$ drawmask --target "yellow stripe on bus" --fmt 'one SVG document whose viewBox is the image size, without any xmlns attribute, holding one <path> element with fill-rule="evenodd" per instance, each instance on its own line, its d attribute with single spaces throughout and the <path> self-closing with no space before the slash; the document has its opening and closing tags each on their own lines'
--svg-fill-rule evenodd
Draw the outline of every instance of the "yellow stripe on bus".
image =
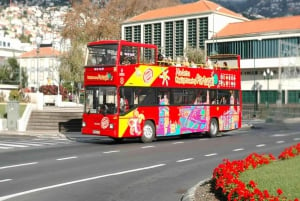
<svg viewBox="0 0 300 201">
<path fill-rule="evenodd" d="M 169 68 L 165 67 L 161 67 L 157 66 L 153 67 L 154 66 L 139 65 L 141 66 L 137 67 L 135 71 L 127 81 L 124 86 L 151 86 L 154 81 L 167 69 Z"/>
</svg>

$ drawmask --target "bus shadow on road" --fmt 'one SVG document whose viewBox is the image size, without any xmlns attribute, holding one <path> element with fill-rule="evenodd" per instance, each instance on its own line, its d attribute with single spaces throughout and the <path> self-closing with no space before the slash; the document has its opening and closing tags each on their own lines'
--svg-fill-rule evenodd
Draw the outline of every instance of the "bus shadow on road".
<svg viewBox="0 0 300 201">
<path fill-rule="evenodd" d="M 69 139 L 70 140 L 82 143 L 96 144 L 103 145 L 110 145 L 131 144 L 142 144 L 142 141 L 138 138 L 133 138 L 117 139 L 113 139 L 109 137 L 101 136 L 85 136 L 80 133 L 64 133 L 65 137 Z M 169 140 L 170 142 L 177 141 L 187 141 L 199 139 L 208 140 L 218 140 L 218 138 L 222 138 L 231 136 L 233 135 L 229 132 L 225 132 L 227 133 L 222 133 L 222 135 L 214 138 L 211 138 L 207 135 L 203 133 L 198 134 L 198 133 L 179 135 L 181 136 L 161 136 L 155 139 L 152 143 L 168 142 Z"/>
</svg>

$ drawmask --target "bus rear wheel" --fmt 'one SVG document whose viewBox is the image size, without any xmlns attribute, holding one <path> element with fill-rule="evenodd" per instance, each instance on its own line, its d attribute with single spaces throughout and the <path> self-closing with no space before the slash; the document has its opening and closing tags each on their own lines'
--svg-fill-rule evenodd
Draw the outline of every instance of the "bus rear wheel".
<svg viewBox="0 0 300 201">
<path fill-rule="evenodd" d="M 212 118 L 210 122 L 208 135 L 212 138 L 217 136 L 219 132 L 219 127 L 218 122 L 216 118 Z"/>
<path fill-rule="evenodd" d="M 155 138 L 155 129 L 154 124 L 150 121 L 146 121 L 143 128 L 143 133 L 141 137 L 141 141 L 144 143 L 148 143 L 152 142 Z"/>
</svg>

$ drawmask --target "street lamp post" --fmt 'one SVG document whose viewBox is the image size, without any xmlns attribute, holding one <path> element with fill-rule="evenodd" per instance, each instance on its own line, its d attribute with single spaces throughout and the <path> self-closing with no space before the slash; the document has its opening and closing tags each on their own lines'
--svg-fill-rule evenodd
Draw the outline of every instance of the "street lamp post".
<svg viewBox="0 0 300 201">
<path fill-rule="evenodd" d="M 253 91 L 254 95 L 253 93 L 254 97 L 253 95 L 254 100 L 253 109 L 253 117 L 256 117 L 256 111 L 257 107 L 256 106 L 257 103 L 256 94 L 257 96 L 256 91 L 256 68 L 255 70 L 256 66 L 255 59 L 256 59 L 255 52 L 255 47 L 254 43 L 255 44 L 253 40 L 252 47 L 252 51 L 254 64 L 253 73 L 253 81 L 254 79 L 253 87 Z"/>
<path fill-rule="evenodd" d="M 37 62 L 36 60 L 37 64 L 37 69 L 36 76 L 36 80 L 37 94 L 39 91 L 39 82 L 38 78 L 39 68 L 39 59 L 40 47 L 42 39 L 40 34 L 38 33 L 37 32 L 36 40 L 37 50 L 36 48 Z"/>
<path fill-rule="evenodd" d="M 258 97 L 256 81 L 256 59 L 259 58 L 260 54 L 260 41 L 263 39 L 259 38 L 255 39 L 257 40 L 253 40 L 252 46 L 253 62 L 254 62 L 253 67 L 253 79 L 254 81 L 253 86 L 254 96 L 253 113 L 253 117 L 256 117 L 256 112 L 258 108 Z"/>
<path fill-rule="evenodd" d="M 216 43 L 215 39 L 216 41 L 215 36 L 216 38 L 215 33 L 215 12 L 217 12 L 223 7 L 218 6 L 220 7 L 218 7 L 214 10 L 213 11 L 213 32 L 212 30 L 213 38 L 213 54 L 216 54 L 217 52 L 216 47 Z"/>
<path fill-rule="evenodd" d="M 40 47 L 42 40 L 42 38 L 39 32 L 38 32 L 36 36 L 36 43 L 37 47 L 36 52 L 37 58 L 35 59 L 37 59 L 36 63 L 37 61 L 36 71 L 37 69 L 36 74 L 36 100 L 37 108 L 38 110 L 42 110 L 43 106 L 43 99 L 42 94 L 39 93 L 39 65 Z"/>
<path fill-rule="evenodd" d="M 269 68 L 267 69 L 263 72 L 263 75 L 266 80 L 267 78 L 267 105 L 266 103 L 268 109 L 269 107 L 269 79 L 272 79 L 273 75 L 273 70 L 272 72 Z"/>
</svg>

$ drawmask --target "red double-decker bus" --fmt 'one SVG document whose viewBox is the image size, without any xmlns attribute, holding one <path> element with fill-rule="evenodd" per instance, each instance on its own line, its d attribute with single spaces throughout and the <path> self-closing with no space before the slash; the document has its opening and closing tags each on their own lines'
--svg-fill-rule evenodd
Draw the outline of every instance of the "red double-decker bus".
<svg viewBox="0 0 300 201">
<path fill-rule="evenodd" d="M 92 135 L 107 136 L 119 141 L 125 138 L 139 138 L 144 142 L 150 142 L 161 136 L 169 136 L 184 135 L 194 133 L 206 133 L 211 137 L 221 135 L 223 131 L 241 128 L 241 111 L 242 105 L 240 67 L 240 55 L 216 55 L 208 57 L 206 65 L 190 64 L 163 60 L 159 57 L 157 46 L 121 40 L 106 40 L 87 43 L 88 50 L 84 75 L 85 103 L 82 126 L 82 134 Z"/>
</svg>

